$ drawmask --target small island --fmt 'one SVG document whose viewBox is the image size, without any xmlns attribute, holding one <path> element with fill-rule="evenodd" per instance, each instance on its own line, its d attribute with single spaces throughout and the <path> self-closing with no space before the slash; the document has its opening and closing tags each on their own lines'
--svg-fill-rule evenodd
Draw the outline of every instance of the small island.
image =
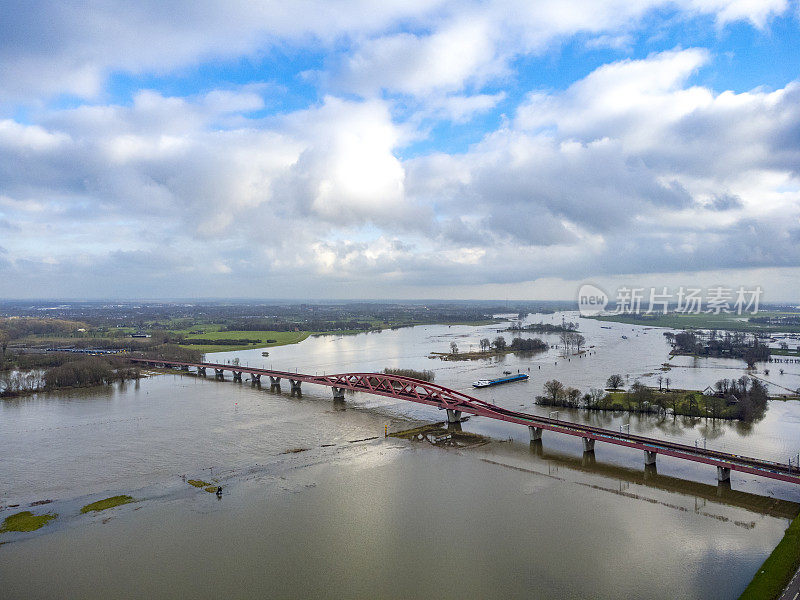
<svg viewBox="0 0 800 600">
<path fill-rule="evenodd" d="M 652 414 L 711 418 L 751 422 L 761 419 L 765 414 L 769 397 L 765 384 L 753 377 L 743 376 L 737 379 L 723 379 L 702 391 L 669 388 L 669 378 L 659 378 L 659 388 L 651 388 L 636 380 L 627 390 L 622 389 L 623 379 L 620 374 L 609 376 L 605 389 L 593 388 L 583 395 L 577 388 L 567 386 L 555 379 L 544 383 L 544 394 L 535 398 L 538 405 L 602 411 L 621 411 Z"/>
<path fill-rule="evenodd" d="M 450 343 L 451 352 L 431 352 L 428 358 L 437 358 L 441 360 L 454 361 L 475 360 L 495 357 L 511 353 L 538 353 L 548 350 L 551 346 L 539 338 L 527 338 L 515 337 L 509 345 L 503 336 L 498 336 L 492 342 L 487 338 L 481 339 L 479 343 L 480 351 L 460 352 L 456 341 Z"/>
</svg>

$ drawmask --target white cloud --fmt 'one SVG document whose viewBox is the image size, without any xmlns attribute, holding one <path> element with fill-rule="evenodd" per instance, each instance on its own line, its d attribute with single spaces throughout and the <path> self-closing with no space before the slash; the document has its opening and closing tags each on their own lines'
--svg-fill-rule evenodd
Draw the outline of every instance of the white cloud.
<svg viewBox="0 0 800 600">
<path fill-rule="evenodd" d="M 495 38 L 499 32 L 492 30 L 492 25 L 488 21 L 469 14 L 429 35 L 418 35 L 404 33 L 368 40 L 359 45 L 351 56 L 347 57 L 342 66 L 333 76 L 337 86 L 367 96 L 376 95 L 383 89 L 418 96 L 422 96 L 435 92 L 461 91 L 467 82 L 478 80 L 482 81 L 505 72 L 505 66 L 496 59 Z"/>
<path fill-rule="evenodd" d="M 83 105 L 76 108 L 33 111 L 28 123 L 0 119 L 0 279 L 19 290 L 76 289 L 69 277 L 93 281 L 98 291 L 109 282 L 145 281 L 164 295 L 290 295 L 289 289 L 350 296 L 384 288 L 390 296 L 420 285 L 451 289 L 478 282 L 501 285 L 540 278 L 578 278 L 591 275 L 800 266 L 800 83 L 772 91 L 719 92 L 692 83 L 694 75 L 714 60 L 706 49 L 678 49 L 602 66 L 562 91 L 539 90 L 528 95 L 501 126 L 460 154 L 432 153 L 403 161 L 401 151 L 439 120 L 463 123 L 510 100 L 504 91 L 487 93 L 484 83 L 505 78 L 519 54 L 539 51 L 578 31 L 605 45 L 623 44 L 637 21 L 656 5 L 713 15 L 720 24 L 744 18 L 760 26 L 786 4 L 688 0 L 601 3 L 577 0 L 559 5 L 550 2 L 450 4 L 347 4 L 340 12 L 313 2 L 253 7 L 233 3 L 226 14 L 210 5 L 152 23 L 144 16 L 167 9 L 127 4 L 121 11 L 140 32 L 136 40 L 118 24 L 103 29 L 111 14 L 96 12 L 83 24 L 83 11 L 69 6 L 36 8 L 0 46 L 0 87 L 10 97 L 65 92 L 94 95 L 111 69 L 166 71 L 211 56 L 253 52 L 287 40 L 302 47 L 311 37 L 345 50 L 329 63 L 328 84 L 346 96 L 325 95 L 311 107 L 263 117 L 277 90 L 263 85 L 229 86 L 182 98 L 140 89 L 128 105 Z M 58 53 L 42 53 L 21 31 L 55 42 L 35 19 L 43 12 L 57 15 Z M 294 11 L 308 10 L 305 22 Z"/>
<path fill-rule="evenodd" d="M 623 37 L 649 10 L 675 8 L 690 14 L 712 14 L 721 25 L 741 19 L 762 27 L 771 16 L 785 12 L 788 0 L 567 0 L 556 4 L 548 0 L 496 0 L 492 2 L 449 0 L 394 0 L 377 3 L 361 0 L 333 3 L 320 0 L 302 0 L 286 3 L 212 0 L 200 3 L 126 2 L 82 3 L 41 0 L 26 2 L 11 0 L 0 5 L 0 100 L 35 102 L 44 97 L 66 93 L 93 99 L 102 93 L 105 80 L 113 72 L 164 74 L 205 60 L 255 56 L 281 46 L 323 46 L 331 50 L 354 43 L 356 52 L 343 59 L 342 83 L 367 94 L 381 88 L 419 95 L 435 90 L 461 91 L 465 84 L 504 74 L 510 57 L 543 50 L 553 41 L 579 32 Z"/>
</svg>

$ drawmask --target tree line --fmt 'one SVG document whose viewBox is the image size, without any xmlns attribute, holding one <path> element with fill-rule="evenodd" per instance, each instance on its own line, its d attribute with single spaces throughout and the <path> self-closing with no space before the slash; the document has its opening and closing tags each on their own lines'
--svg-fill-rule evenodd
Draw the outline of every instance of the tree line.
<svg viewBox="0 0 800 600">
<path fill-rule="evenodd" d="M 715 330 L 706 331 L 699 330 L 695 331 L 683 331 L 679 333 L 665 332 L 664 335 L 673 347 L 673 353 L 706 356 L 739 358 L 745 360 L 750 368 L 754 367 L 756 362 L 761 362 L 769 360 L 770 354 L 769 346 L 760 342 L 756 335 L 751 335 L 740 332 L 733 332 L 727 331 L 721 334 Z"/>
<path fill-rule="evenodd" d="M 669 391 L 669 379 L 666 389 L 655 390 L 636 380 L 624 393 L 623 398 L 600 389 L 592 388 L 585 394 L 554 379 L 544 383 L 544 394 L 536 397 L 536 403 L 542 405 L 596 410 L 627 411 L 666 415 L 670 409 L 673 415 L 680 415 L 713 418 L 738 419 L 744 421 L 752 421 L 762 418 L 767 409 L 769 397 L 766 386 L 758 379 L 744 376 L 737 379 L 721 379 L 714 384 L 714 394 L 691 392 Z M 622 387 L 622 376 L 613 374 L 607 382 L 607 386 L 615 390 Z"/>
<path fill-rule="evenodd" d="M 540 322 L 534 324 L 522 325 L 518 323 L 513 324 L 503 331 L 518 332 L 525 331 L 539 333 L 553 334 L 568 331 L 578 331 L 578 323 L 572 322 L 566 322 L 560 325 L 556 324 L 551 324 Z"/>
<path fill-rule="evenodd" d="M 408 377 L 429 382 L 433 382 L 435 377 L 434 371 L 430 370 L 419 370 L 399 368 L 386 368 L 382 371 L 386 374 Z"/>
<path fill-rule="evenodd" d="M 40 391 L 55 390 L 70 387 L 79 387 L 105 384 L 132 379 L 137 379 L 141 376 L 139 368 L 118 357 L 99 357 L 89 356 L 76 359 L 72 356 L 70 360 L 65 360 L 60 364 L 44 369 L 36 369 L 29 371 L 6 371 L 0 374 L 0 396 L 8 397 Z"/>
</svg>

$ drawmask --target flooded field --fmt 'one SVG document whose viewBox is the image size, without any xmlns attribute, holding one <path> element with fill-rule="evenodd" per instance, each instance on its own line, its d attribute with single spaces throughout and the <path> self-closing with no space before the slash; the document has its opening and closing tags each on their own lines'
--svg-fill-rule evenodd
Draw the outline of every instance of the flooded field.
<svg viewBox="0 0 800 600">
<path fill-rule="evenodd" d="M 734 473 L 730 487 L 717 485 L 713 468 L 659 456 L 657 469 L 644 469 L 639 452 L 599 443 L 594 454 L 583 454 L 579 439 L 546 433 L 542 444 L 530 445 L 527 429 L 475 417 L 464 423 L 457 444 L 440 443 L 449 433 L 442 429 L 430 436 L 384 437 L 384 431 L 400 432 L 443 418 L 434 408 L 352 393 L 343 404 L 331 402 L 330 389 L 307 386 L 300 398 L 243 383 L 174 375 L 163 375 L 106 389 L 41 395 L 0 403 L 0 519 L 41 500 L 54 500 L 29 510 L 60 515 L 37 533 L 0 535 L 0 576 L 8 597 L 79 598 L 132 597 L 382 597 L 731 598 L 742 590 L 800 508 L 800 492 L 791 485 Z M 555 349 L 532 357 L 508 355 L 498 360 L 447 362 L 426 358 L 431 351 L 447 351 L 452 340 L 466 351 L 502 326 L 427 326 L 354 336 L 325 336 L 270 350 L 269 358 L 256 351 L 210 355 L 208 359 L 315 373 L 374 371 L 389 367 L 435 369 L 437 382 L 507 407 L 547 414 L 533 399 L 548 378 L 581 388 L 601 387 L 610 373 L 651 381 L 669 357 L 662 331 L 586 320 L 579 322 L 591 355 L 567 360 Z M 704 436 L 709 447 L 783 461 L 800 448 L 800 403 L 772 401 L 764 420 L 750 425 L 681 418 L 561 411 L 561 417 L 613 428 L 630 421 L 631 430 L 691 443 Z M 741 361 L 681 359 L 669 360 L 672 387 L 698 388 L 745 372 Z M 473 391 L 472 380 L 518 369 L 531 375 L 530 382 Z M 95 514 L 80 514 L 80 506 L 116 494 L 131 494 L 136 502 Z M 773 386 L 800 387 L 800 365 L 786 365 L 784 374 L 765 377 Z M 222 499 L 185 483 L 184 476 L 224 486 Z M 571 313 L 529 318 L 549 322 L 578 319 Z"/>
</svg>

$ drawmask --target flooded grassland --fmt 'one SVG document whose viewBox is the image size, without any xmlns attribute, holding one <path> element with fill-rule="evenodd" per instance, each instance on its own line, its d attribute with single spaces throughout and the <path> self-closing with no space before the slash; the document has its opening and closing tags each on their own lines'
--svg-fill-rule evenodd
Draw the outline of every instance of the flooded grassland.
<svg viewBox="0 0 800 600">
<path fill-rule="evenodd" d="M 579 439 L 553 434 L 531 446 L 526 429 L 475 417 L 455 429 L 425 426 L 443 418 L 434 408 L 359 394 L 348 394 L 344 403 L 334 403 L 327 388 L 306 387 L 301 398 L 244 383 L 174 375 L 162 375 L 105 389 L 39 395 L 0 403 L 0 520 L 21 511 L 59 515 L 37 531 L 0 533 L 0 578 L 9 597 L 336 597 L 403 597 L 435 594 L 442 597 L 651 598 L 733 598 L 743 589 L 800 509 L 800 494 L 791 485 L 734 473 L 730 487 L 717 485 L 713 469 L 667 457 L 646 471 L 637 452 L 598 443 L 595 454 L 583 454 Z M 472 380 L 507 369 L 530 371 L 532 381 L 473 392 L 500 405 L 542 413 L 534 402 L 543 382 L 554 377 L 579 388 L 601 385 L 612 371 L 640 378 L 667 360 L 668 349 L 659 330 L 626 327 L 628 339 L 582 319 L 581 327 L 594 354 L 581 359 L 565 359 L 554 350 L 532 357 L 509 355 L 493 361 L 458 363 L 430 360 L 430 351 L 445 351 L 454 338 L 464 348 L 495 332 L 492 326 L 426 326 L 357 336 L 309 338 L 300 344 L 271 349 L 269 358 L 253 350 L 213 355 L 208 358 L 310 372 L 379 371 L 386 367 L 435 369 L 437 383 L 468 391 Z M 764 420 L 750 425 L 683 418 L 566 412 L 561 416 L 613 428 L 629 420 L 633 431 L 690 442 L 704 435 L 709 446 L 765 458 L 788 456 L 800 446 L 798 402 L 772 402 Z M 673 386 L 687 387 L 736 369 L 736 365 L 688 363 L 672 367 Z M 82 512 L 81 508 L 119 496 L 131 497 L 117 506 Z M 188 483 L 189 479 L 224 488 L 222 498 Z"/>
</svg>

